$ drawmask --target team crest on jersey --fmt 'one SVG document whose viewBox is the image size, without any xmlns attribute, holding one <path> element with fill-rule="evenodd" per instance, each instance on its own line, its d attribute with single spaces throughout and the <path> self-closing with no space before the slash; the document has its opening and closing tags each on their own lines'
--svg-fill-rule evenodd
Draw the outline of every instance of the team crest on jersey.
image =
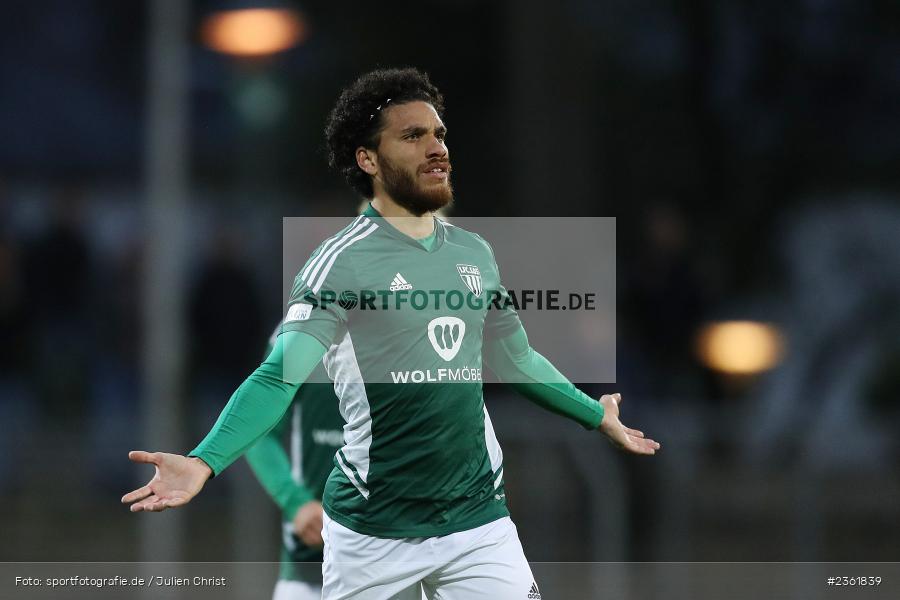
<svg viewBox="0 0 900 600">
<path fill-rule="evenodd" d="M 479 268 L 473 265 L 457 264 L 456 266 L 459 274 L 462 280 L 467 287 L 476 297 L 481 295 L 483 289 L 482 284 L 482 280 Z"/>
</svg>

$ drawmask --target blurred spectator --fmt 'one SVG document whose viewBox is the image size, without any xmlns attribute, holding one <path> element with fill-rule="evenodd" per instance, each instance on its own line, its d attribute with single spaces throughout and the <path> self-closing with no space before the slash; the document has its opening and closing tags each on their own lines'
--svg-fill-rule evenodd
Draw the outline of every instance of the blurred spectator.
<svg viewBox="0 0 900 600">
<path fill-rule="evenodd" d="M 21 469 L 14 469 L 23 441 L 30 433 L 32 407 L 24 377 L 28 353 L 28 323 L 26 307 L 22 291 L 16 251 L 11 241 L 0 235 L 0 489 L 14 483 L 10 478 L 21 474 Z"/>
<path fill-rule="evenodd" d="M 92 329 L 89 322 L 89 297 L 92 269 L 89 246 L 82 229 L 82 189 L 69 187 L 60 191 L 52 201 L 52 212 L 48 226 L 31 244 L 26 254 L 24 275 L 26 293 L 34 324 L 34 347 L 33 376 L 41 407 L 49 417 L 60 422 L 81 416 L 88 392 Z"/>
<path fill-rule="evenodd" d="M 236 388 L 260 361 L 260 352 L 266 336 L 261 319 L 261 304 L 253 274 L 245 265 L 245 249 L 237 234 L 227 229 L 222 229 L 215 234 L 210 257 L 201 265 L 189 298 L 191 369 L 196 409 L 200 410 L 198 427 L 203 434 Z"/>
<path fill-rule="evenodd" d="M 706 308 L 707 298 L 688 244 L 692 234 L 684 217 L 674 205 L 658 203 L 650 206 L 642 216 L 636 254 L 624 258 L 632 264 L 622 275 L 625 279 L 620 312 L 625 317 L 624 364 L 625 385 L 633 385 L 635 390 L 653 396 L 683 395 L 696 398 L 704 375 L 693 359 L 691 345 L 693 336 Z M 640 365 L 628 367 L 632 361 L 640 361 Z"/>
<path fill-rule="evenodd" d="M 139 438 L 139 412 L 143 387 L 140 385 L 139 366 L 142 335 L 141 326 L 141 290 L 142 246 L 138 240 L 131 240 L 102 270 L 103 281 L 97 299 L 97 313 L 104 316 L 97 323 L 99 343 L 92 370 L 93 380 L 90 427 L 91 433 L 91 465 L 94 470 L 94 480 L 111 491 L 121 489 L 133 473 L 121 458 L 134 446 L 134 440 Z"/>
<path fill-rule="evenodd" d="M 10 240 L 0 237 L 0 378 L 20 378 L 25 369 L 28 344 L 28 323 L 16 252 Z"/>
</svg>

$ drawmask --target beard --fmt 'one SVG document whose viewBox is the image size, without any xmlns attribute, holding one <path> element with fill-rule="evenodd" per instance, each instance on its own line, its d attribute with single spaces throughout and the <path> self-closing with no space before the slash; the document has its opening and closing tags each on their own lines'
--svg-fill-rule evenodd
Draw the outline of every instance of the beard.
<svg viewBox="0 0 900 600">
<path fill-rule="evenodd" d="M 448 176 L 446 183 L 427 186 L 423 186 L 418 183 L 416 175 L 412 175 L 402 168 L 394 165 L 386 157 L 380 156 L 384 190 L 395 202 L 415 216 L 419 217 L 428 212 L 434 212 L 450 204 L 453 199 L 452 187 Z"/>
</svg>

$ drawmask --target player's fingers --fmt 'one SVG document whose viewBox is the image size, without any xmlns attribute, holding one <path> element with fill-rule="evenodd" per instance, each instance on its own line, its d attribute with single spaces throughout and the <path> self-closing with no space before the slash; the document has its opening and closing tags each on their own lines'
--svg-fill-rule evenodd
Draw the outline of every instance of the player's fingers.
<svg viewBox="0 0 900 600">
<path fill-rule="evenodd" d="M 654 454 L 661 447 L 659 443 L 649 439 L 637 438 L 631 438 L 630 440 L 633 447 L 643 454 Z"/>
<path fill-rule="evenodd" d="M 152 453 L 144 451 L 130 451 L 128 456 L 131 461 L 141 463 L 158 464 L 159 458 L 156 453 Z"/>
<path fill-rule="evenodd" d="M 634 454 L 647 455 L 651 455 L 655 454 L 655 449 L 638 444 L 634 443 L 628 445 L 628 450 Z"/>
<path fill-rule="evenodd" d="M 144 509 L 152 512 L 160 512 L 164 510 L 168 507 L 165 500 L 158 499 Z"/>
<path fill-rule="evenodd" d="M 131 503 L 145 498 L 151 494 L 152 492 L 151 488 L 147 485 L 135 490 L 123 496 L 121 500 L 122 503 Z"/>
<path fill-rule="evenodd" d="M 652 449 L 647 446 L 644 439 L 630 436 L 626 436 L 626 440 L 624 444 L 624 449 L 629 452 L 639 454 L 646 454 Z"/>
<path fill-rule="evenodd" d="M 130 511 L 134 512 L 150 511 L 150 507 L 156 500 L 158 496 L 152 495 L 147 498 L 141 501 L 133 503 L 130 507 Z"/>
<path fill-rule="evenodd" d="M 617 405 L 621 404 L 622 398 L 621 394 L 619 393 L 613 393 L 612 396 Z"/>
<path fill-rule="evenodd" d="M 626 427 L 625 428 L 625 432 L 634 437 L 642 438 L 644 437 L 644 433 L 638 430 L 633 429 Z"/>
</svg>

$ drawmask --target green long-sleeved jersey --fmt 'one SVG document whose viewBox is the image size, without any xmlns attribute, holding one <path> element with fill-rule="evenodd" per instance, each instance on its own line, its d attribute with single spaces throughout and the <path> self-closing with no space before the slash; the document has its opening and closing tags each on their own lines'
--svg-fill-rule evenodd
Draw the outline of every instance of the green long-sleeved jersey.
<svg viewBox="0 0 900 600">
<path fill-rule="evenodd" d="M 539 404 L 573 418 L 588 428 L 597 428 L 604 414 L 599 403 L 583 394 L 530 347 L 518 316 L 508 302 L 490 246 L 480 236 L 435 220 L 435 240 L 430 250 L 397 230 L 371 209 L 320 246 L 297 277 L 279 343 L 269 358 L 238 391 L 208 438 L 193 452 L 218 472 L 242 451 L 247 438 L 271 427 L 288 404 L 255 399 L 255 390 L 285 386 L 284 398 L 308 375 L 311 357 L 319 347 L 335 387 L 344 421 L 344 446 L 338 451 L 322 502 L 330 518 L 360 533 L 383 537 L 413 537 L 443 535 L 477 526 L 508 515 L 503 487 L 502 456 L 482 400 L 482 356 L 499 377 Z"/>
</svg>

